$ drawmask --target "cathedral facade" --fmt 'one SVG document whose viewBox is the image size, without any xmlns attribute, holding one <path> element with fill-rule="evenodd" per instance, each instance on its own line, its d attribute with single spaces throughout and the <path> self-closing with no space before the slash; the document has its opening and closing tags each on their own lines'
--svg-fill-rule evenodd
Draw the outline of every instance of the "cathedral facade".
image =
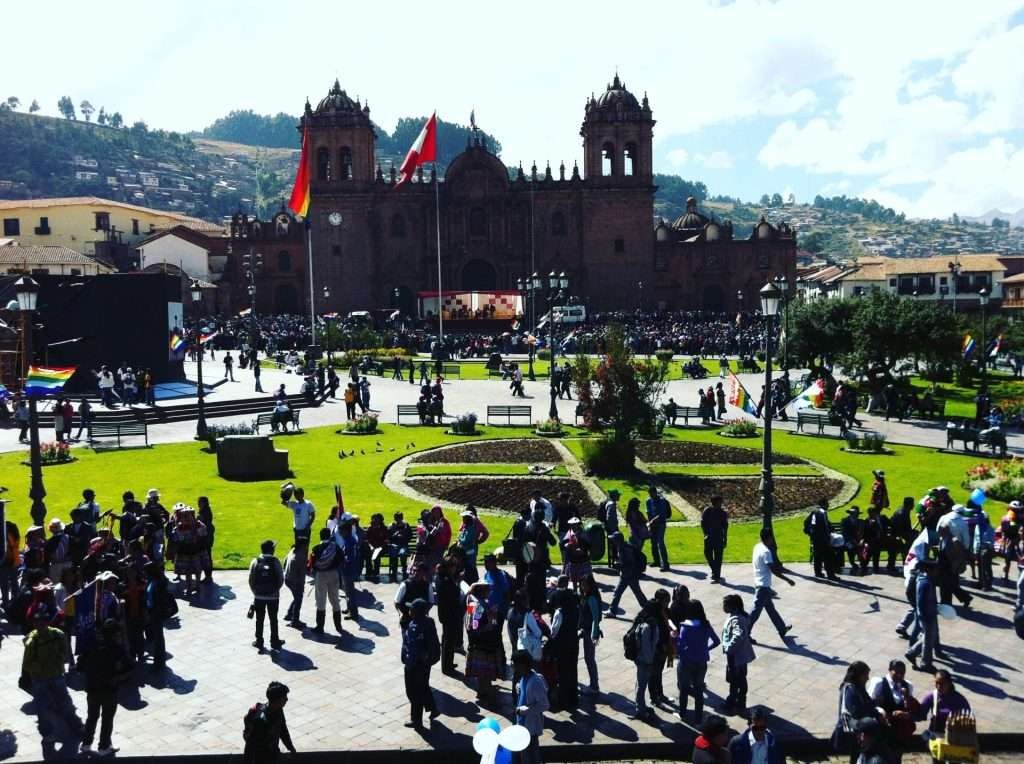
<svg viewBox="0 0 1024 764">
<path fill-rule="evenodd" d="M 299 129 L 309 131 L 311 170 L 310 222 L 313 252 L 313 291 L 318 312 L 397 307 L 414 314 L 416 293 L 438 290 L 436 208 L 440 210 L 441 289 L 479 291 L 516 289 L 516 280 L 532 273 L 566 272 L 571 293 L 594 311 L 646 307 L 734 309 L 736 289 L 758 289 L 770 275 L 794 277 L 796 241 L 791 232 L 774 229 L 759 239 L 756 228 L 750 240 L 733 239 L 731 226 L 707 219 L 694 208 L 673 225 L 655 220 L 652 144 L 655 121 L 646 95 L 638 100 L 616 76 L 600 96 L 587 99 L 580 134 L 583 141 L 583 166 L 510 171 L 480 137 L 471 138 L 464 152 L 441 170 L 442 178 L 435 186 L 432 169 L 395 189 L 395 169 L 385 172 L 375 160 L 375 135 L 368 106 L 350 98 L 337 82 L 315 108 L 307 102 Z"/>
</svg>

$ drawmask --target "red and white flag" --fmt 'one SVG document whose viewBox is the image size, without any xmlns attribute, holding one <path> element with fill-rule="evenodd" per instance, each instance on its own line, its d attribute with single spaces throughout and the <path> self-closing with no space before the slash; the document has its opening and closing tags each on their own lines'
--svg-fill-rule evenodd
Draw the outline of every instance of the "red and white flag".
<svg viewBox="0 0 1024 764">
<path fill-rule="evenodd" d="M 422 129 L 416 140 L 410 148 L 400 168 L 395 188 L 399 187 L 410 180 L 416 169 L 427 162 L 436 161 L 436 111 L 428 120 Z"/>
</svg>

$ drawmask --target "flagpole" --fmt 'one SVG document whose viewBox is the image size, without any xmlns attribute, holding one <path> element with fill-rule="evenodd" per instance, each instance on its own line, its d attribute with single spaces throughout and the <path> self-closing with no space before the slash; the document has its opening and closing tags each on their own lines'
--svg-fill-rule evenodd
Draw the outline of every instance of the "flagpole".
<svg viewBox="0 0 1024 764">
<path fill-rule="evenodd" d="M 442 278 L 441 255 L 440 220 L 439 197 L 439 177 L 436 159 L 434 163 L 435 207 L 436 241 L 437 245 L 438 298 L 439 339 L 443 350 L 444 343 L 442 300 Z"/>
<path fill-rule="evenodd" d="M 309 284 L 310 305 L 311 327 L 311 339 L 310 346 L 316 347 L 316 336 L 315 307 L 314 298 L 315 294 L 313 276 L 313 261 L 312 246 L 311 227 L 310 222 L 307 217 L 306 223 Z"/>
</svg>

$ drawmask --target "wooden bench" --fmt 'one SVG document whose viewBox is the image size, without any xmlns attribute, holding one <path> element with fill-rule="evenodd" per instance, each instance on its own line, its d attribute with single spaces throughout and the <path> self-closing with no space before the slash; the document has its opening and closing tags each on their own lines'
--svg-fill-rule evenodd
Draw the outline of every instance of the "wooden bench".
<svg viewBox="0 0 1024 764">
<path fill-rule="evenodd" d="M 396 424 L 400 424 L 403 416 L 409 417 L 410 416 L 415 418 L 419 423 L 419 411 L 417 405 L 399 404 L 396 408 Z"/>
<path fill-rule="evenodd" d="M 444 377 L 449 377 L 453 376 L 457 378 L 461 378 L 461 366 L 454 364 L 442 364 L 441 369 L 441 375 Z"/>
<path fill-rule="evenodd" d="M 699 407 L 681 406 L 676 405 L 676 419 L 681 418 L 684 420 L 684 424 L 688 425 L 689 418 L 702 419 Z M 668 421 L 669 418 L 669 412 L 663 407 L 662 412 Z M 669 422 L 670 426 L 673 423 Z"/>
<path fill-rule="evenodd" d="M 510 381 L 514 371 L 504 372 L 500 369 L 488 369 L 488 379 L 493 379 L 494 378 L 501 379 L 503 374 L 507 374 L 506 381 Z"/>
<path fill-rule="evenodd" d="M 406 548 L 406 557 L 407 565 L 414 561 L 418 545 L 417 539 L 415 533 Z M 382 547 L 380 556 L 381 568 L 385 569 L 384 560 L 387 559 L 390 563 L 391 551 L 391 544 L 389 543 Z"/>
<path fill-rule="evenodd" d="M 488 425 L 493 416 L 500 417 L 505 417 L 510 427 L 512 417 L 525 417 L 530 422 L 532 422 L 532 407 L 527 405 L 488 405 L 486 420 Z"/>
<path fill-rule="evenodd" d="M 819 435 L 824 434 L 824 428 L 827 426 L 835 426 L 839 428 L 841 435 L 845 430 L 845 426 L 840 422 L 833 421 L 831 414 L 827 412 L 821 412 L 797 410 L 797 423 L 796 432 L 802 432 L 804 425 L 809 424 L 816 425 Z"/>
<path fill-rule="evenodd" d="M 121 448 L 121 436 L 144 436 L 146 447 L 149 447 L 148 438 L 148 428 L 145 421 L 137 421 L 135 422 L 111 423 L 95 422 L 89 425 L 88 438 L 89 445 L 93 447 L 94 441 L 103 438 L 117 438 L 117 448 Z"/>
<path fill-rule="evenodd" d="M 253 428 L 254 434 L 259 434 L 260 428 L 266 426 L 270 427 L 275 432 L 273 420 L 274 416 L 273 412 L 258 414 L 254 421 Z M 292 408 L 290 420 L 295 431 L 300 431 L 300 426 L 299 421 L 301 412 Z"/>
</svg>

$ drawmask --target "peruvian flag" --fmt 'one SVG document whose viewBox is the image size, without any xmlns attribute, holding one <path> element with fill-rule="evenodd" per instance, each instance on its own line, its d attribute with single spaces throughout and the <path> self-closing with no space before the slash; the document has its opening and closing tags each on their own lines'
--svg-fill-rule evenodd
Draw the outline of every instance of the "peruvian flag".
<svg viewBox="0 0 1024 764">
<path fill-rule="evenodd" d="M 409 180 L 416 169 L 427 162 L 436 161 L 436 112 L 434 112 L 423 127 L 416 140 L 410 148 L 400 168 L 395 188 L 400 187 Z"/>
</svg>

